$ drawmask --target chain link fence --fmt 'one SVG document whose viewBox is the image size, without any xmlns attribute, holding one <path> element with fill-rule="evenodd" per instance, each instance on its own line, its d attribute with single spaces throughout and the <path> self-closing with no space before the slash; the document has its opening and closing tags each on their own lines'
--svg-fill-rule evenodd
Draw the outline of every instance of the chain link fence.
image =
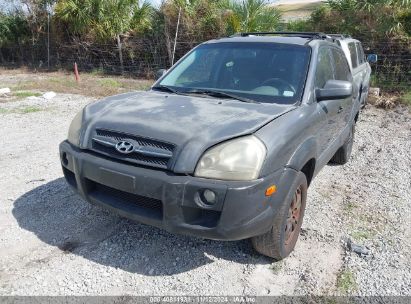
<svg viewBox="0 0 411 304">
<path fill-rule="evenodd" d="M 147 37 L 143 38 L 123 37 L 121 45 L 122 62 L 120 59 L 119 48 L 116 43 L 108 44 L 99 44 L 74 40 L 69 43 L 63 44 L 52 39 L 48 39 L 46 34 L 34 43 L 18 44 L 0 47 L 0 65 L 7 68 L 28 67 L 34 70 L 55 70 L 60 69 L 71 70 L 76 62 L 80 71 L 95 72 L 144 78 L 153 78 L 157 69 L 170 67 L 171 63 L 173 45 L 169 43 L 162 37 Z M 366 54 L 374 53 L 378 55 L 378 62 L 372 65 L 373 72 L 372 77 L 372 85 L 380 87 L 386 91 L 402 91 L 408 89 L 411 84 L 411 38 L 388 38 L 384 40 L 372 40 L 366 34 L 362 37 L 354 37 L 362 41 Z M 197 44 L 202 42 L 184 41 L 177 40 L 175 57 L 176 61 Z"/>
<path fill-rule="evenodd" d="M 378 62 L 372 65 L 372 86 L 378 86 L 387 91 L 402 91 L 410 89 L 411 81 L 411 38 L 388 38 L 385 40 L 377 40 L 367 39 L 367 36 L 357 37 L 363 44 L 365 53 L 369 54 L 373 53 L 378 55 Z"/>
</svg>

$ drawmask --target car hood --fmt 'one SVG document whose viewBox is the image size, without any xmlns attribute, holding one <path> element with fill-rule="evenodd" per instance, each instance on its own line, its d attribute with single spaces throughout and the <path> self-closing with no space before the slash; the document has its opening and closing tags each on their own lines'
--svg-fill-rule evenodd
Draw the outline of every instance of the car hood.
<svg viewBox="0 0 411 304">
<path fill-rule="evenodd" d="M 110 97 L 87 106 L 85 110 L 85 127 L 84 144 L 89 145 L 95 130 L 99 128 L 118 131 L 167 142 L 176 145 L 179 156 L 179 163 L 174 171 L 184 172 L 192 171 L 201 154 L 209 147 L 225 140 L 243 135 L 250 134 L 277 117 L 295 108 L 295 105 L 262 104 L 241 102 L 236 100 L 169 94 L 159 92 L 149 91 L 147 92 L 133 92 Z M 180 164 L 180 159 L 184 159 L 184 164 Z"/>
</svg>

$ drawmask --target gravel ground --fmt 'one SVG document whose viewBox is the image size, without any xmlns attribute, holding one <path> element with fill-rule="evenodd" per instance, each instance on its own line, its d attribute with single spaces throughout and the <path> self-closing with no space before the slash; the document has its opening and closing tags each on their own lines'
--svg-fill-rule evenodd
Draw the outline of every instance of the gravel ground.
<svg viewBox="0 0 411 304">
<path fill-rule="evenodd" d="M 63 179 L 58 156 L 58 143 L 65 139 L 70 120 L 81 107 L 92 100 L 78 95 L 59 94 L 50 100 L 32 98 L 0 104 L 0 295 L 249 295 L 336 295 L 341 294 L 364 295 L 411 295 L 411 217 L 410 213 L 411 201 L 411 116 L 405 108 L 387 111 L 368 106 L 362 113 L 357 126 L 355 142 L 351 161 L 346 166 L 327 166 L 318 175 L 310 188 L 303 230 L 295 250 L 287 259 L 275 263 L 270 259 L 256 254 L 248 241 L 220 242 L 170 234 L 161 230 L 123 219 L 85 202 L 72 192 Z M 355 252 L 356 244 L 363 251 L 361 255 Z"/>
</svg>

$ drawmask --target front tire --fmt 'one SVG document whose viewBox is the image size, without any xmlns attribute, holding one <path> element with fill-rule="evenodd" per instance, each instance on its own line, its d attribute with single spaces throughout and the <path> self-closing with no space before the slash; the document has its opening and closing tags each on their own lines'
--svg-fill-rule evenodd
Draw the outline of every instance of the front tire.
<svg viewBox="0 0 411 304">
<path fill-rule="evenodd" d="M 251 239 L 254 249 L 261 254 L 271 257 L 277 260 L 285 259 L 293 250 L 298 239 L 301 228 L 306 205 L 307 195 L 307 190 L 308 186 L 306 177 L 304 173 L 300 172 L 292 185 L 291 190 L 285 201 L 282 204 L 276 215 L 275 215 L 272 228 L 266 233 L 262 235 L 254 237 Z"/>
</svg>

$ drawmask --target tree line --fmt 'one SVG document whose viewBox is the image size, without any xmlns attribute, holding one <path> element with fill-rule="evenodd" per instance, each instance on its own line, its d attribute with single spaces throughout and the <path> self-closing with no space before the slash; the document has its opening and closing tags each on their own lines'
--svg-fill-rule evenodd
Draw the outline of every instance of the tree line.
<svg viewBox="0 0 411 304">
<path fill-rule="evenodd" d="M 247 0 L 243 1 L 229 0 L 165 0 L 157 9 L 147 2 L 135 0 L 22 0 L 23 5 L 6 13 L 0 13 L 0 47 L 33 44 L 44 37 L 50 25 L 50 17 L 53 34 L 53 39 L 64 44 L 81 42 L 105 44 L 115 42 L 118 47 L 120 60 L 122 55 L 122 42 L 131 38 L 138 38 L 161 37 L 170 56 L 178 18 L 180 14 L 180 40 L 196 43 L 217 37 L 232 34 L 239 31 L 275 30 L 279 26 L 281 14 L 276 8 L 266 5 L 266 0 Z"/>
<path fill-rule="evenodd" d="M 159 65 L 171 65 L 174 51 L 174 41 L 178 23 L 178 43 L 176 50 L 176 58 L 180 57 L 192 47 L 206 40 L 230 35 L 238 32 L 287 30 L 292 31 L 319 31 L 327 33 L 345 33 L 361 39 L 370 51 L 398 54 L 399 58 L 410 59 L 411 53 L 411 0 L 330 0 L 317 7 L 308 19 L 284 22 L 280 11 L 265 0 L 165 0 L 157 7 L 141 0 L 19 0 L 20 5 L 16 6 L 9 5 L 7 10 L 0 12 L 0 62 L 24 60 L 31 56 L 35 57 L 37 51 L 43 58 L 47 39 L 52 38 L 52 55 L 61 62 L 77 56 L 94 63 L 111 60 L 116 62 L 122 73 L 130 64 L 138 61 L 155 62 Z M 391 60 L 386 70 L 391 73 L 392 68 L 397 69 L 401 82 L 410 81 L 411 75 L 411 67 Z M 33 46 L 42 46 L 34 50 Z M 406 74 L 403 69 L 409 69 Z M 159 58 L 166 58 L 162 62 Z"/>
</svg>

